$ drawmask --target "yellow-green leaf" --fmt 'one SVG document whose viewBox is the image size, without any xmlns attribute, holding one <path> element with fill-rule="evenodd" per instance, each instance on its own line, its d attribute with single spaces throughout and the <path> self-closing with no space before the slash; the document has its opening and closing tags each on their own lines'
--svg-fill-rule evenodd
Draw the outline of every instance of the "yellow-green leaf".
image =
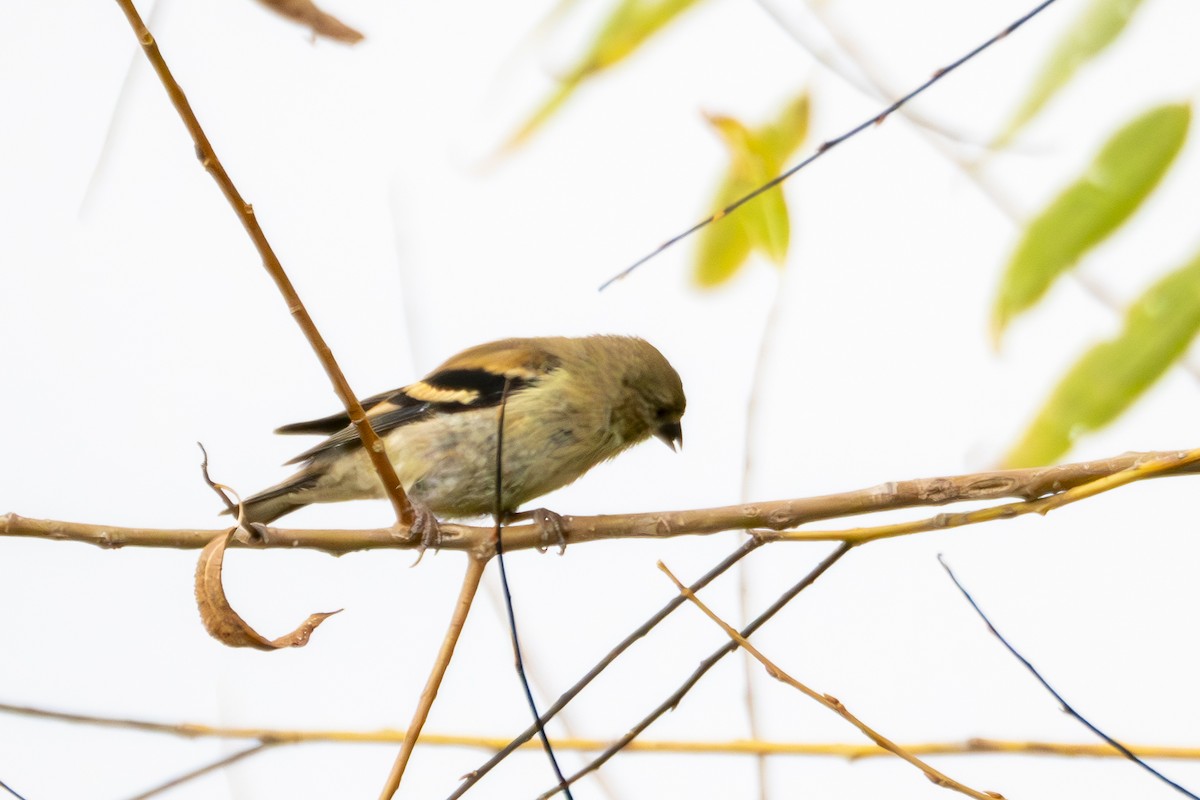
<svg viewBox="0 0 1200 800">
<path fill-rule="evenodd" d="M 790 241 L 790 223 L 785 199 L 780 189 L 774 188 L 747 204 L 746 208 L 737 210 L 736 214 L 743 214 L 742 223 L 749 234 L 752 245 L 780 267 L 785 262 Z M 770 179 L 774 175 L 768 175 L 758 186 Z"/>
<path fill-rule="evenodd" d="M 1090 4 L 1069 27 L 1040 69 L 1027 95 L 995 143 L 998 148 L 1009 144 L 1020 129 L 1039 112 L 1044 105 L 1069 81 L 1078 69 L 1105 49 L 1118 37 L 1140 5 L 1142 0 L 1091 0 Z"/>
<path fill-rule="evenodd" d="M 777 186 L 749 201 L 729 215 L 710 224 L 699 233 L 695 256 L 694 278 L 702 287 L 716 286 L 731 277 L 756 249 L 781 266 L 785 262 L 790 241 L 790 224 L 786 202 L 781 191 Z M 730 154 L 731 164 L 710 207 L 722 209 L 776 177 L 786 161 L 802 143 L 807 133 L 809 101 L 806 94 L 786 104 L 778 117 L 755 131 L 733 118 L 714 115 L 709 117 L 709 122 L 725 143 Z"/>
<path fill-rule="evenodd" d="M 1028 225 L 1004 271 L 993 309 L 992 336 L 998 340 L 1010 319 L 1037 303 L 1057 278 L 1128 219 L 1157 184 L 1183 146 L 1192 114 L 1188 104 L 1169 104 L 1155 108 L 1128 123 L 1107 141 L 1082 176 L 1069 186 Z"/>
<path fill-rule="evenodd" d="M 749 257 L 752 251 L 750 236 L 736 214 L 734 216 L 717 224 L 711 224 L 701 231 L 697 239 L 695 261 L 694 278 L 699 285 L 707 288 L 715 286 L 729 279 Z"/>
<path fill-rule="evenodd" d="M 585 57 L 577 64 L 575 72 L 581 75 L 588 75 L 612 66 L 632 54 L 653 35 L 698 0 L 621 0 L 602 25 Z"/>
<path fill-rule="evenodd" d="M 807 136 L 810 116 L 810 95 L 806 92 L 785 105 L 776 119 L 764 127 L 757 138 L 761 141 L 761 150 L 769 156 L 776 157 L 780 168 L 800 146 Z"/>
<path fill-rule="evenodd" d="M 722 208 L 771 180 L 778 173 L 780 160 L 767 150 L 762 131 L 755 133 L 733 118 L 713 115 L 708 121 L 724 140 L 730 153 L 732 163 L 725 185 L 718 196 Z M 760 250 L 777 263 L 782 263 L 786 255 L 790 232 L 786 206 L 781 191 L 772 190 L 751 201 L 737 211 L 733 221 L 746 232 L 751 249 Z"/>
<path fill-rule="evenodd" d="M 699 0 L 618 0 L 599 28 L 586 51 L 574 65 L 567 70 L 558 87 L 551 94 L 502 146 L 501 153 L 508 152 L 524 144 L 574 93 L 577 88 L 588 79 L 620 62 L 635 52 L 655 34 L 680 14 L 695 4 Z"/>
<path fill-rule="evenodd" d="M 1200 328 L 1200 256 L 1199 252 L 1190 262 L 1157 282 L 1128 309 L 1123 330 L 1114 338 L 1093 347 L 1075 364 L 1058 385 L 1020 441 L 1005 457 L 1007 467 L 1024 467 L 1051 463 L 1065 454 L 1080 435 L 1110 423 L 1162 375 L 1172 363 L 1181 357 Z"/>
</svg>

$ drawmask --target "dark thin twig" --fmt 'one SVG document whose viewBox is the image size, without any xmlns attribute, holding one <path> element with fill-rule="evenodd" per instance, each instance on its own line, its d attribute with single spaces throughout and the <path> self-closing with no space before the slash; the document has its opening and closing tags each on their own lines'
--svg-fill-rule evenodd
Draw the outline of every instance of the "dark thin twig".
<svg viewBox="0 0 1200 800">
<path fill-rule="evenodd" d="M 275 745 L 275 742 L 262 742 L 249 748 L 237 752 L 173 779 L 135 796 L 129 800 L 145 800 L 203 775 L 234 763 Z"/>
<path fill-rule="evenodd" d="M 967 601 L 987 626 L 989 631 L 1037 680 L 1055 699 L 1063 710 L 1127 758 L 1182 794 L 1194 800 L 1200 800 L 1195 794 L 1170 779 L 1141 759 L 1126 747 L 1102 731 L 1076 711 L 1047 681 L 1023 655 L 1001 635 L 954 573 L 940 553 L 938 559 L 943 568 Z"/>
<path fill-rule="evenodd" d="M 627 649 L 642 638 L 687 600 L 681 595 L 676 595 L 657 612 L 615 646 L 587 673 L 556 700 L 543 714 L 535 725 L 531 725 L 485 763 L 465 776 L 464 781 L 446 800 L 455 800 L 463 795 L 485 775 L 528 740 L 543 726 L 558 713 Z M 725 572 L 744 557 L 763 544 L 764 540 L 757 536 L 749 539 L 730 555 L 689 587 L 693 591 L 698 591 Z"/>
<path fill-rule="evenodd" d="M 675 708 L 703 675 L 724 657 L 738 648 L 737 642 L 731 639 L 707 657 L 677 690 L 602 753 L 569 778 L 567 783 L 573 783 L 601 766 L 614 756 L 664 713 Z M 791 587 L 770 606 L 738 633 L 744 638 L 748 638 L 802 591 L 813 583 L 827 570 L 854 547 L 851 543 L 843 543 L 796 584 Z M 539 800 L 550 797 L 557 788 L 539 795 Z"/>
<path fill-rule="evenodd" d="M 2 781 L 0 781 L 0 788 L 12 795 L 12 796 L 18 800 L 25 800 L 25 798 L 10 787 Z"/>
<path fill-rule="evenodd" d="M 573 796 L 567 784 L 545 729 L 525 671 L 519 642 L 512 596 L 508 580 L 503 550 L 502 535 L 504 512 L 502 497 L 503 472 L 502 465 L 504 426 L 507 398 L 510 387 L 510 379 L 506 377 L 502 391 L 497 429 L 497 438 L 495 472 L 495 503 L 494 507 L 495 525 L 495 548 L 514 658 L 514 664 L 525 694 L 526 699 L 535 721 L 536 730 L 562 790 L 568 800 L 573 800 Z"/>
<path fill-rule="evenodd" d="M 890 115 L 955 70 L 1016 30 L 1056 1 L 1044 0 L 1040 4 L 998 33 L 950 64 L 935 71 L 931 77 L 916 88 L 900 98 L 879 113 L 840 135 L 821 144 L 814 153 L 769 181 L 720 210 L 666 241 L 652 251 L 604 282 L 598 289 L 602 291 L 615 282 L 627 276 L 637 268 L 680 241 L 712 223 L 731 213 L 749 201 L 780 184 L 836 146 L 873 125 L 879 125 Z"/>
</svg>

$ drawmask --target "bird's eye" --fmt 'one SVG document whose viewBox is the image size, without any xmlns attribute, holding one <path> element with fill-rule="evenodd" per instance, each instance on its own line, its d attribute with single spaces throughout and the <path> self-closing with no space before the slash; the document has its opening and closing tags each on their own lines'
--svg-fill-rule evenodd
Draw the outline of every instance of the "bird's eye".
<svg viewBox="0 0 1200 800">
<path fill-rule="evenodd" d="M 669 408 L 663 407 L 659 407 L 657 410 L 655 415 L 657 419 L 661 420 L 667 418 L 671 412 Z"/>
</svg>

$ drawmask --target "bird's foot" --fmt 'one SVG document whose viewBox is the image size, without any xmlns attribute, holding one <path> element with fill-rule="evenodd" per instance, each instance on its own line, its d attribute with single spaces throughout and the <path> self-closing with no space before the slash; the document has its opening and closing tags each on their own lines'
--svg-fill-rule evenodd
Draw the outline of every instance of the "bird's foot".
<svg viewBox="0 0 1200 800">
<path fill-rule="evenodd" d="M 560 555 L 564 554 L 567 544 L 565 534 L 564 520 L 562 516 L 545 508 L 538 508 L 522 512 L 512 513 L 506 516 L 506 522 L 531 520 L 539 526 L 542 536 L 542 546 L 538 548 L 539 552 L 545 552 L 553 543 L 558 546 Z"/>
<path fill-rule="evenodd" d="M 412 566 L 416 566 L 422 559 L 426 550 L 431 547 L 436 551 L 439 549 L 441 541 L 441 529 L 437 519 L 429 508 L 420 504 L 412 503 L 413 519 L 409 529 L 412 536 L 421 538 L 417 547 L 418 557 Z"/>
</svg>

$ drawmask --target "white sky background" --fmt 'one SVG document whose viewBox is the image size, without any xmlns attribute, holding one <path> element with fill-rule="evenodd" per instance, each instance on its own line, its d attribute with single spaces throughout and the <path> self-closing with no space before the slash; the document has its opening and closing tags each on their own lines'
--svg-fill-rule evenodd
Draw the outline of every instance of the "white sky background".
<svg viewBox="0 0 1200 800">
<path fill-rule="evenodd" d="M 689 285 L 687 243 L 602 294 L 598 283 L 704 214 L 726 156 L 699 112 L 726 112 L 756 124 L 806 85 L 816 92 L 810 149 L 880 109 L 819 66 L 755 2 L 710 0 L 612 75 L 590 83 L 526 149 L 489 171 L 480 163 L 569 61 L 597 5 L 549 40 L 526 39 L 552 3 L 329 3 L 323 6 L 368 34 L 354 49 L 319 41 L 247 0 L 159 1 L 152 30 L 214 144 L 360 396 L 407 383 L 466 345 L 511 335 L 633 333 L 653 341 L 681 371 L 689 398 L 682 455 L 647 443 L 545 500 L 553 510 L 577 514 L 702 507 L 739 501 L 749 400 L 765 317 L 778 291 L 783 306 L 757 386 L 751 500 L 807 496 L 900 479 L 986 469 L 1015 438 L 1063 369 L 1119 320 L 1068 279 L 1013 329 L 998 356 L 987 342 L 987 310 L 1014 228 L 900 117 L 839 148 L 788 184 L 795 240 L 785 276 L 756 261 L 732 285 L 704 294 Z M 276 425 L 333 412 L 339 405 L 235 217 L 193 156 L 191 143 L 114 2 L 9 3 L 0 49 L 0 411 L 5 416 L 0 513 L 121 525 L 217 528 L 219 503 L 199 479 L 197 439 L 208 447 L 214 477 L 248 494 L 285 476 L 281 463 L 308 444 L 270 434 Z M 1176 479 L 1133 486 L 1050 515 L 880 543 L 851 554 L 764 629 L 755 643 L 785 668 L 899 742 L 993 738 L 1088 740 L 974 618 L 934 559 L 943 552 L 1000 627 L 1092 721 L 1130 742 L 1193 745 L 1200 739 L 1194 611 L 1200 601 L 1192 481 Z M 406 726 L 459 587 L 463 558 L 443 553 L 410 570 L 411 554 L 230 553 L 226 573 L 233 603 L 258 629 L 275 636 L 313 611 L 345 607 L 304 649 L 270 654 L 223 649 L 201 629 L 191 596 L 195 552 L 96 549 L 82 544 L 0 540 L 0 700 L 78 712 L 218 724 L 355 730 Z M 736 547 L 737 534 L 574 547 L 563 557 L 520 552 L 509 559 L 524 647 L 545 705 L 673 593 L 656 560 L 691 581 Z M 1119 122 L 1157 102 L 1195 97 L 1194 2 L 1149 0 L 1127 35 L 1028 130 L 1018 153 L 995 157 L 985 174 L 1028 211 L 1050 198 Z M 124 797 L 241 747 L 0 716 L 0 777 L 30 799 Z M 1031 1 L 889 3 L 843 0 L 826 8 L 897 90 L 909 88 L 1025 11 Z M 622 734 L 724 640 L 713 625 L 685 607 L 571 705 L 573 732 L 602 739 Z M 395 746 L 284 747 L 173 792 L 171 798 L 375 797 Z M 1044 52 L 1082 3 L 1066 0 L 928 93 L 915 108 L 970 141 L 987 141 L 1017 101 Z M 426 730 L 508 736 L 529 722 L 491 591 L 480 595 Z M 1141 214 L 1083 270 L 1125 300 L 1194 252 L 1195 142 Z M 983 756 L 933 759 L 956 779 L 1012 798 L 1176 796 L 1128 763 Z M 756 797 L 752 758 L 620 755 L 576 797 Z M 944 793 L 900 761 L 776 758 L 768 769 L 774 796 L 940 798 Z M 1197 380 L 1176 368 L 1116 426 L 1081 443 L 1072 458 L 1198 445 Z M 746 736 L 743 661 L 728 658 L 647 738 L 723 739 Z M 860 741 L 844 721 L 755 672 L 767 738 L 796 741 Z M 753 608 L 762 609 L 833 547 L 777 545 L 749 559 Z M 471 749 L 418 749 L 401 796 L 440 798 L 487 755 Z M 472 796 L 528 797 L 553 783 L 543 755 L 512 756 Z M 286 520 L 299 527 L 387 525 L 390 506 L 376 502 L 307 509 Z M 736 579 L 729 574 L 703 594 L 727 618 L 737 618 Z M 1200 765 L 1165 764 L 1169 775 L 1200 788 Z M 783 14 L 813 32 L 808 14 Z"/>
</svg>

